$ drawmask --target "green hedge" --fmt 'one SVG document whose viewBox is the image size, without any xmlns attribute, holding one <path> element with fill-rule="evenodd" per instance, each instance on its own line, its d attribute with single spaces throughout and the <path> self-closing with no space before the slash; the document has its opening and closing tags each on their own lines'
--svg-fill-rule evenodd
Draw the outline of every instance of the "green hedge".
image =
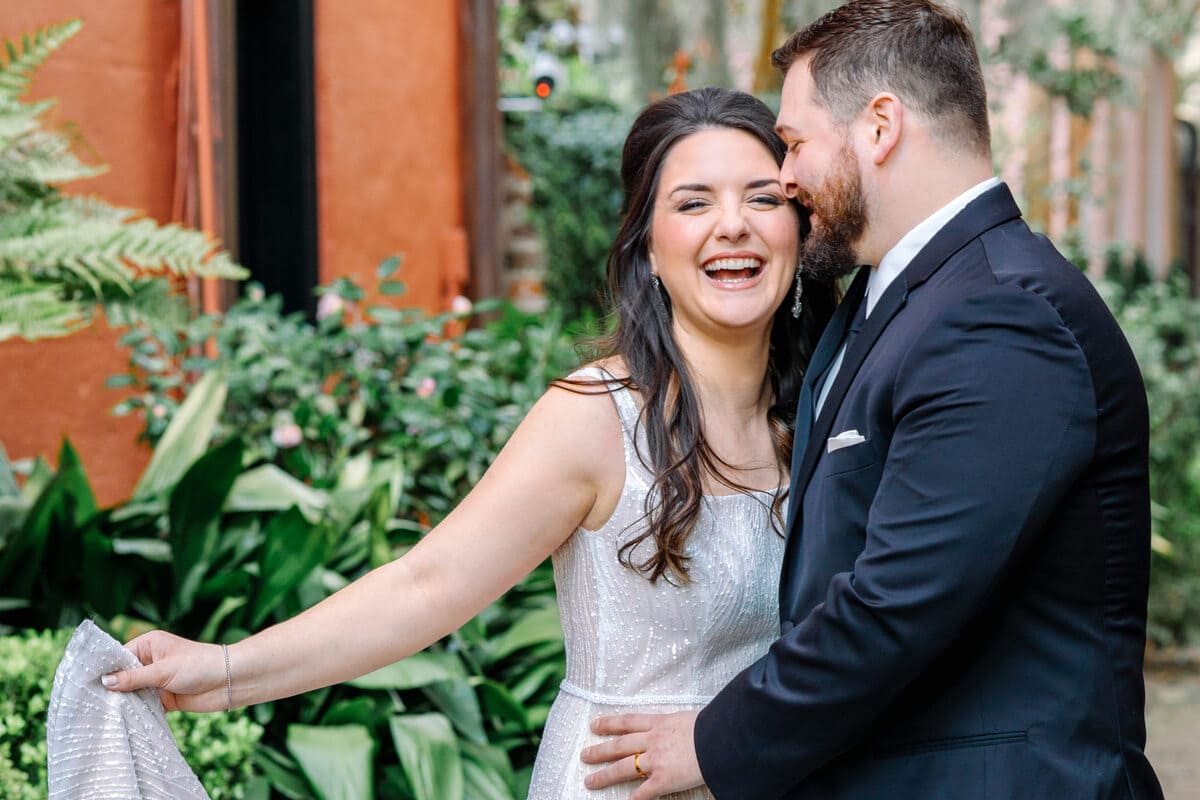
<svg viewBox="0 0 1200 800">
<path fill-rule="evenodd" d="M 545 285 L 549 299 L 571 320 L 598 318 L 603 310 L 602 288 L 605 284 L 605 264 L 608 250 L 618 230 L 622 195 L 620 176 L 621 151 L 632 117 L 604 107 L 570 112 L 557 110 L 525 115 L 510 114 L 505 121 L 506 144 L 518 163 L 530 174 L 533 186 L 531 216 L 546 248 L 547 270 Z"/>
</svg>

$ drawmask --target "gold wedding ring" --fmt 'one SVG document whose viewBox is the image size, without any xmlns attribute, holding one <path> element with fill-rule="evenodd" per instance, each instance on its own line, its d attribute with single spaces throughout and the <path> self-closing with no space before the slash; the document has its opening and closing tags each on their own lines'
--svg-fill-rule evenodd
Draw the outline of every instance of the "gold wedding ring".
<svg viewBox="0 0 1200 800">
<path fill-rule="evenodd" d="M 640 757 L 643 753 L 635 753 L 633 759 L 633 763 L 635 771 L 638 777 L 644 780 L 649 778 L 647 773 L 643 771 L 640 765 Z"/>
</svg>

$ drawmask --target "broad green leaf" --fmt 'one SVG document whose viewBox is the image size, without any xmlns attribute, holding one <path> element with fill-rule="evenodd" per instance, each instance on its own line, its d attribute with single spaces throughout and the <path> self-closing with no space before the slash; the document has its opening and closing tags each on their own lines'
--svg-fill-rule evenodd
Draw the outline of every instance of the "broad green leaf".
<svg viewBox="0 0 1200 800">
<path fill-rule="evenodd" d="M 415 800 L 464 800 L 463 767 L 456 739 L 450 721 L 443 714 L 399 714 L 392 717 L 390 725 L 396 750 L 414 796 Z"/>
<path fill-rule="evenodd" d="M 265 539 L 261 564 L 261 580 L 252 606 L 251 626 L 257 629 L 287 593 L 291 591 L 314 570 L 325 562 L 332 547 L 324 527 L 311 525 L 295 506 L 288 510 L 273 517 L 264 531 Z"/>
<path fill-rule="evenodd" d="M 563 674 L 563 664 L 557 659 L 545 662 L 531 669 L 515 683 L 511 687 L 510 693 L 517 702 L 522 703 L 528 702 L 534 695 L 547 681 L 555 677 L 562 678 Z"/>
<path fill-rule="evenodd" d="M 212 614 L 198 638 L 201 641 L 214 641 L 222 623 L 228 615 L 245 605 L 248 599 L 244 596 L 229 596 L 224 598 L 216 611 Z"/>
<path fill-rule="evenodd" d="M 515 800 L 511 786 L 504 777 L 488 766 L 483 765 L 470 760 L 464 760 L 463 764 L 464 780 L 464 800 Z"/>
<path fill-rule="evenodd" d="M 293 724 L 288 726 L 287 745 L 289 752 L 294 756 L 316 791 L 320 800 L 369 800 L 373 799 L 372 770 L 372 759 L 375 742 L 366 728 L 359 725 L 331 726 L 314 726 Z"/>
<path fill-rule="evenodd" d="M 471 684 L 465 679 L 438 682 L 423 687 L 422 691 L 442 713 L 448 717 L 458 731 L 469 740 L 478 744 L 486 744 L 487 736 L 483 726 L 483 715 L 478 698 Z"/>
<path fill-rule="evenodd" d="M 72 553 L 78 558 L 79 539 L 83 528 L 96 512 L 95 500 L 82 465 L 73 447 L 64 439 L 59 456 L 59 468 L 34 502 L 20 529 L 6 541 L 0 556 L 0 583 L 8 594 L 19 597 L 28 597 L 36 581 L 42 577 L 44 556 L 51 538 L 73 545 Z M 62 563 L 61 553 L 57 552 L 54 567 L 65 576 L 72 574 L 73 564 Z M 59 584 L 50 581 L 51 587 L 60 588 Z"/>
<path fill-rule="evenodd" d="M 388 280 L 399 269 L 402 263 L 402 258 L 398 255 L 393 255 L 383 260 L 378 266 L 376 271 L 377 277 L 381 280 Z"/>
<path fill-rule="evenodd" d="M 522 648 L 546 642 L 561 642 L 563 637 L 558 608 L 554 605 L 546 605 L 523 614 L 510 628 L 493 641 L 491 656 L 493 662 L 501 660 Z"/>
<path fill-rule="evenodd" d="M 177 483 L 188 469 L 208 448 L 216 422 L 223 409 L 227 392 L 225 377 L 219 369 L 205 374 L 191 390 L 171 421 L 155 449 L 150 462 L 134 490 L 134 499 L 144 499 L 167 491 Z"/>
<path fill-rule="evenodd" d="M 400 690 L 424 687 L 436 682 L 466 678 L 466 672 L 458 656 L 452 653 L 428 651 L 424 651 L 347 682 L 352 686 L 364 689 L 387 689 Z"/>
<path fill-rule="evenodd" d="M 224 506 L 225 512 L 246 511 L 282 511 L 296 505 L 310 522 L 316 522 L 330 501 L 326 493 L 305 484 L 272 464 L 266 464 L 239 475 Z"/>
<path fill-rule="evenodd" d="M 310 789 L 294 760 L 265 745 L 260 743 L 254 755 L 254 765 L 267 779 L 273 789 L 291 800 L 312 800 Z"/>
<path fill-rule="evenodd" d="M 168 508 L 169 536 L 173 558 L 172 565 L 175 578 L 175 589 L 172 601 L 172 618 L 189 610 L 206 573 L 211 569 L 218 544 L 221 509 L 241 468 L 242 446 L 239 440 L 233 439 L 200 457 L 186 472 L 171 491 Z"/>
<path fill-rule="evenodd" d="M 117 555 L 136 555 L 157 563 L 170 563 L 172 555 L 170 545 L 165 541 L 157 539 L 143 539 L 131 538 L 129 539 L 114 539 L 112 543 L 113 553 Z"/>
<path fill-rule="evenodd" d="M 527 730 L 531 728 L 525 707 L 502 685 L 494 681 L 484 679 L 479 682 L 479 697 L 488 716 L 494 718 L 499 718 L 507 722 L 514 722 L 522 728 Z"/>
</svg>

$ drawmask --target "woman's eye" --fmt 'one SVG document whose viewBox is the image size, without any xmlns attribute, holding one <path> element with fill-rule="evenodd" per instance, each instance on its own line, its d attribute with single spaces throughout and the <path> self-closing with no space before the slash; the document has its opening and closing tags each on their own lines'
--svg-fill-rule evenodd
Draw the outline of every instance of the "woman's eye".
<svg viewBox="0 0 1200 800">
<path fill-rule="evenodd" d="M 766 194 L 764 195 L 757 195 L 751 198 L 751 202 L 757 205 L 764 205 L 772 207 L 776 207 L 782 205 L 784 200 L 774 195 Z"/>
<path fill-rule="evenodd" d="M 682 202 L 677 206 L 677 210 L 682 212 L 700 209 L 705 205 L 704 201 L 696 199 L 686 200 Z"/>
</svg>

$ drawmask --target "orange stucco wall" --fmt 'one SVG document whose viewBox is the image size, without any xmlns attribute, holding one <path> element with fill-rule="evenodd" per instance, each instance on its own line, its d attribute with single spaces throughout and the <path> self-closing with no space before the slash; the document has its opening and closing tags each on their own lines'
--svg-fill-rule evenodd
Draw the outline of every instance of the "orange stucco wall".
<svg viewBox="0 0 1200 800">
<path fill-rule="evenodd" d="M 466 243 L 462 227 L 457 25 L 459 2 L 418 3 L 389 0 L 357 0 L 351 9 L 343 0 L 315 0 L 315 57 L 319 238 L 321 279 L 353 275 L 360 283 L 373 284 L 376 264 L 388 255 L 401 251 L 405 264 L 400 276 L 409 287 L 402 304 L 441 309 L 459 281 L 466 281 Z"/>
<path fill-rule="evenodd" d="M 387 300 L 437 310 L 467 281 L 466 240 L 463 230 L 458 96 L 458 2 L 397 3 L 392 0 L 315 0 L 315 61 L 320 280 L 349 275 L 370 286 L 377 263 L 391 253 L 404 253 L 407 296 Z M 71 192 L 94 192 L 114 203 L 138 208 L 163 222 L 170 218 L 174 176 L 176 81 L 181 5 L 175 0 L 0 0 L 0 37 L 11 38 L 42 25 L 79 15 L 86 27 L 40 71 L 31 96 L 60 98 L 59 117 L 76 122 L 92 147 L 111 169 L 107 175 L 68 187 Z M 11 458 L 55 454 L 62 436 L 69 436 L 80 452 L 101 502 L 108 505 L 127 496 L 150 454 L 136 442 L 137 420 L 111 418 L 109 410 L 122 396 L 103 386 L 105 378 L 124 369 L 126 362 L 113 334 L 103 326 L 57 341 L 0 343 L 0 438 Z"/>
<path fill-rule="evenodd" d="M 179 3 L 174 0 L 105 0 L 101 3 L 78 0 L 0 0 L 0 37 L 12 38 L 41 26 L 82 15 L 85 28 L 40 69 L 30 95 L 36 99 L 55 97 L 61 102 L 50 114 L 77 123 L 90 146 L 111 169 L 107 174 L 66 187 L 73 193 L 96 193 L 115 204 L 137 208 L 162 221 L 170 216 L 174 165 L 175 97 L 172 77 L 179 33 Z M 104 387 L 105 378 L 126 368 L 126 357 L 116 344 L 117 335 L 101 325 L 65 339 L 28 343 L 17 341 L 0 342 L 0 439 L 12 459 L 43 454 L 53 463 L 62 436 L 68 436 L 79 451 L 101 503 L 108 504 L 127 496 L 150 453 L 136 444 L 137 420 L 112 418 L 108 410 L 122 398 L 119 393 Z"/>
</svg>

